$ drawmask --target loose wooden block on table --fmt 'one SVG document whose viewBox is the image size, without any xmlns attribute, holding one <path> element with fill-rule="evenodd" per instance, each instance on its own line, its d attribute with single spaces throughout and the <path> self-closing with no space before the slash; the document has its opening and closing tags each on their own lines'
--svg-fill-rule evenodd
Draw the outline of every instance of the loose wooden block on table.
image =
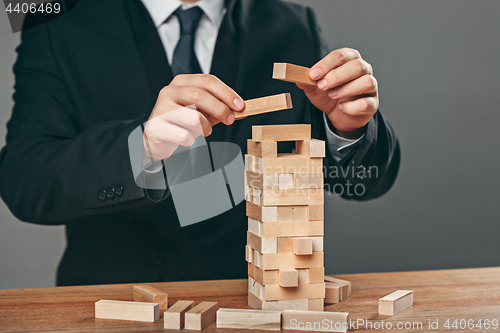
<svg viewBox="0 0 500 333">
<path fill-rule="evenodd" d="M 318 284 L 300 284 L 296 287 L 282 287 L 279 285 L 268 285 L 262 286 L 261 296 L 263 300 L 269 301 L 276 300 L 285 300 L 308 299 L 317 299 L 325 297 L 325 283 L 320 283 Z"/>
<path fill-rule="evenodd" d="M 216 328 L 223 328 L 246 329 L 255 330 L 281 330 L 281 311 L 252 310 L 244 309 L 225 309 L 221 308 L 217 312 Z"/>
<path fill-rule="evenodd" d="M 278 220 L 277 211 L 277 207 L 265 207 L 250 202 L 246 202 L 246 213 L 249 218 L 253 218 L 255 220 L 265 222 L 273 222 Z"/>
<path fill-rule="evenodd" d="M 218 302 L 202 302 L 197 305 L 185 313 L 185 329 L 190 330 L 201 330 L 207 326 L 211 323 L 216 320 L 216 312 L 218 309 Z"/>
<path fill-rule="evenodd" d="M 133 287 L 133 295 L 134 301 L 144 302 L 159 303 L 160 311 L 165 311 L 168 307 L 168 296 L 166 293 L 159 290 L 153 287 L 146 285 L 137 285 Z"/>
<path fill-rule="evenodd" d="M 256 235 L 250 231 L 247 231 L 247 242 L 248 246 L 262 254 L 267 253 L 277 253 L 277 238 L 264 238 L 257 235 Z"/>
<path fill-rule="evenodd" d="M 382 315 L 391 315 L 389 316 L 395 315 L 407 309 L 413 305 L 413 291 L 407 290 L 398 290 L 384 297 L 379 300 L 379 314 Z"/>
<path fill-rule="evenodd" d="M 128 320 L 132 321 L 153 322 L 159 320 L 160 315 L 158 303 L 134 302 L 125 301 L 101 300 L 95 303 L 95 318 L 105 319 Z"/>
<path fill-rule="evenodd" d="M 326 153 L 325 152 L 325 141 L 321 140 L 313 139 L 309 140 L 296 141 L 296 152 L 301 155 L 308 157 L 325 157 Z"/>
<path fill-rule="evenodd" d="M 193 308 L 195 302 L 191 301 L 178 301 L 166 311 L 164 313 L 164 329 L 180 329 L 184 328 L 185 318 L 185 312 L 186 312 Z"/>
<path fill-rule="evenodd" d="M 286 63 L 275 63 L 273 71 L 273 79 L 277 79 L 289 82 L 297 83 L 306 85 L 317 86 L 317 81 L 310 79 L 309 74 L 310 68 L 305 67 Z"/>
<path fill-rule="evenodd" d="M 313 243 L 311 238 L 309 237 L 298 237 L 293 239 L 293 253 L 297 255 L 311 255 L 313 252 Z"/>
<path fill-rule="evenodd" d="M 349 325 L 348 313 L 334 312 L 310 311 L 303 311 L 285 310 L 282 314 L 282 329 L 296 330 L 313 331 L 336 332 L 347 332 Z M 327 322 L 329 325 L 322 325 L 323 321 Z M 300 325 L 297 323 L 303 323 Z"/>
<path fill-rule="evenodd" d="M 275 141 L 261 142 L 257 142 L 253 141 L 249 138 L 247 141 L 247 154 L 253 156 L 264 158 L 268 158 L 271 157 L 276 158 L 277 156 L 277 142 Z"/>
<path fill-rule="evenodd" d="M 292 253 L 284 253 L 262 254 L 261 268 L 265 270 L 272 270 L 290 268 L 298 269 L 301 268 L 305 268 L 324 267 L 323 257 L 324 253 L 322 252 L 313 252 L 313 254 L 306 256 L 298 256 Z"/>
<path fill-rule="evenodd" d="M 348 296 L 351 296 L 351 282 L 346 280 L 340 279 L 334 277 L 328 276 L 324 276 L 324 281 L 327 282 L 339 284 L 343 285 L 347 284 L 348 288 Z"/>
<path fill-rule="evenodd" d="M 297 287 L 298 285 L 298 277 L 299 273 L 296 269 L 290 268 L 286 269 L 280 269 L 279 272 L 279 285 L 282 287 Z"/>
<path fill-rule="evenodd" d="M 324 193 L 323 189 L 289 189 L 287 190 L 262 190 L 261 199 L 261 204 L 264 206 L 278 206 L 301 205 L 307 204 L 309 205 L 320 204 L 324 202 Z"/>
<path fill-rule="evenodd" d="M 245 107 L 243 111 L 238 112 L 234 112 L 235 119 L 240 119 L 249 116 L 281 110 L 290 109 L 293 107 L 291 99 L 291 95 L 288 93 L 281 94 L 259 98 L 245 101 Z"/>
<path fill-rule="evenodd" d="M 311 125 L 307 124 L 294 124 L 292 125 L 272 125 L 252 126 L 252 141 L 260 142 L 271 141 L 288 141 L 307 140 L 311 140 Z"/>
</svg>

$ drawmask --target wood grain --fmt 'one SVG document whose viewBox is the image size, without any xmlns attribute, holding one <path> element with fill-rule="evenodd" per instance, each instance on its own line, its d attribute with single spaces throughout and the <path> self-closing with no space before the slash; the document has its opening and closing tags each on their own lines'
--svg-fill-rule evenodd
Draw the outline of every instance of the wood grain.
<svg viewBox="0 0 500 333">
<path fill-rule="evenodd" d="M 284 93 L 282 94 L 276 95 L 259 98 L 245 101 L 245 107 L 242 111 L 234 112 L 235 119 L 240 119 L 249 116 L 288 109 L 290 109 L 293 107 L 290 93 Z"/>
<path fill-rule="evenodd" d="M 160 309 L 161 312 L 165 311 L 168 306 L 168 295 L 165 293 L 153 287 L 146 285 L 136 285 L 133 290 L 134 294 L 134 301 L 142 302 L 146 302 L 159 303 Z"/>
<path fill-rule="evenodd" d="M 350 317 L 354 322 L 358 319 L 396 324 L 401 321 L 420 322 L 424 324 L 423 329 L 415 329 L 410 332 L 428 332 L 428 320 L 439 320 L 439 330 L 447 331 L 443 326 L 446 320 L 469 318 L 476 319 L 497 318 L 500 311 L 500 267 L 489 268 L 383 273 L 340 275 L 335 277 L 352 282 L 352 295 L 348 300 L 333 305 L 325 306 L 325 311 L 348 312 Z M 133 284 L 122 284 L 48 288 L 10 289 L 0 290 L 0 332 L 38 331 L 75 333 L 83 331 L 102 332 L 165 332 L 162 320 L 152 323 L 94 319 L 94 303 L 101 299 L 133 301 Z M 148 284 L 167 293 L 172 305 L 178 300 L 209 301 L 218 301 L 221 307 L 230 308 L 248 308 L 248 279 L 240 280 L 225 280 L 186 282 L 150 283 Z M 392 317 L 378 315 L 378 299 L 398 289 L 414 290 L 414 306 Z M 228 329 L 218 329 L 211 323 L 203 332 L 228 332 Z M 374 329 L 362 331 L 378 333 L 383 331 Z M 267 302 L 268 306 L 274 303 L 277 310 L 277 302 Z M 478 328 L 466 332 L 481 332 Z M 168 332 L 183 332 L 173 330 Z"/>
<path fill-rule="evenodd" d="M 317 81 L 310 79 L 309 74 L 310 68 L 305 67 L 286 63 L 275 63 L 273 70 L 273 79 L 283 80 L 284 81 L 301 84 L 315 86 L 317 85 Z"/>
<path fill-rule="evenodd" d="M 281 330 L 281 311 L 256 310 L 238 309 L 219 309 L 217 312 L 217 317 L 216 326 L 219 328 L 228 328 L 254 330 Z"/>
</svg>

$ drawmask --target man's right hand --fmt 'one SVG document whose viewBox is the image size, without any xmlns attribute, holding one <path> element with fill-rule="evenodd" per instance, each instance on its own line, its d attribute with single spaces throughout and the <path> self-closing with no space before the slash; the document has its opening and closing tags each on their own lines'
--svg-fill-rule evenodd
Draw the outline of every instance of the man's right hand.
<svg viewBox="0 0 500 333">
<path fill-rule="evenodd" d="M 176 150 L 179 145 L 187 147 L 192 145 L 197 137 L 201 135 L 208 136 L 212 133 L 212 126 L 220 122 L 230 126 L 235 121 L 234 111 L 242 111 L 245 106 L 242 98 L 234 91 L 213 75 L 201 74 L 191 74 L 189 75 L 177 75 L 168 86 L 164 87 L 160 92 L 157 101 L 144 130 L 145 147 L 153 159 L 157 161 L 168 158 Z M 194 105 L 196 109 L 188 108 Z"/>
</svg>

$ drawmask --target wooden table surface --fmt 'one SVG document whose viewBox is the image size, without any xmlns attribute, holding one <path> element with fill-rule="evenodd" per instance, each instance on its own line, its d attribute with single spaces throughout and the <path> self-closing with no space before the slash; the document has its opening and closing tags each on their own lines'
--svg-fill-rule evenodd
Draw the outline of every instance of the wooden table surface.
<svg viewBox="0 0 500 333">
<path fill-rule="evenodd" d="M 373 325 L 390 322 L 393 326 L 393 330 L 399 332 L 436 332 L 440 331 L 483 332 L 500 332 L 500 327 L 496 329 L 460 328 L 460 322 L 469 324 L 488 319 L 491 325 L 493 319 L 500 321 L 500 267 L 492 268 L 365 274 L 343 275 L 338 277 L 352 282 L 352 296 L 346 301 L 326 307 L 325 311 L 349 312 L 351 321 L 367 320 Z M 175 332 L 163 329 L 163 318 L 154 323 L 148 323 L 94 319 L 94 303 L 101 299 L 124 300 L 132 300 L 132 284 L 114 285 L 0 290 L 0 332 L 18 331 L 79 332 L 85 331 L 102 332 Z M 155 283 L 151 285 L 169 294 L 169 306 L 178 300 L 211 301 L 218 301 L 220 307 L 237 308 L 247 308 L 247 280 L 227 280 L 221 281 Z M 393 317 L 378 316 L 378 299 L 397 289 L 408 289 L 414 291 L 414 306 Z M 230 329 L 216 329 L 212 322 L 203 332 L 237 332 Z M 419 328 L 395 330 L 397 323 L 409 326 L 419 322 L 423 325 Z M 439 330 L 429 329 L 429 320 L 434 322 L 438 319 Z M 443 327 L 449 318 L 450 330 Z M 456 318 L 458 329 L 451 327 Z M 374 328 L 374 332 L 389 331 Z M 366 327 L 359 324 L 358 329 L 362 330 Z"/>
</svg>

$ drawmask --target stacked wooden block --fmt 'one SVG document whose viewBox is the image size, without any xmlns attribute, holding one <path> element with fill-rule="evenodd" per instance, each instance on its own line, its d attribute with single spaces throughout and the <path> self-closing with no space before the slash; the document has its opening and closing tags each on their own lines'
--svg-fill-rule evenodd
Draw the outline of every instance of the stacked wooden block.
<svg viewBox="0 0 500 333">
<path fill-rule="evenodd" d="M 324 196 L 322 167 L 325 154 L 325 145 L 323 141 L 311 139 L 311 125 L 270 125 L 268 126 L 252 126 L 252 140 L 248 140 L 248 153 L 245 157 L 245 193 L 248 221 L 246 256 L 248 264 L 249 284 L 248 301 L 251 308 L 266 310 L 306 310 L 323 311 L 325 295 L 323 243 Z M 296 141 L 296 154 L 277 154 L 277 141 Z"/>
</svg>

